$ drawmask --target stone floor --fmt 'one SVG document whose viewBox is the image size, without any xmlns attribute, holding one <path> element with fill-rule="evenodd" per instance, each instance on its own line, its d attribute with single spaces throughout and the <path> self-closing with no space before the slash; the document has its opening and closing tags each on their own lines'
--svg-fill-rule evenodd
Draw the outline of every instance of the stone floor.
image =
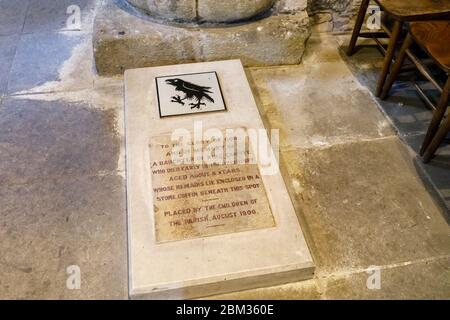
<svg viewBox="0 0 450 320">
<path fill-rule="evenodd" d="M 302 65 L 247 69 L 247 73 L 267 128 L 280 128 L 284 175 L 317 266 L 315 277 L 308 281 L 212 297 L 238 299 L 281 299 L 450 298 L 450 232 L 448 209 L 450 198 L 450 147 L 445 147 L 429 165 L 422 165 L 415 154 L 431 114 L 406 83 L 399 83 L 390 99 L 385 102 L 376 101 L 371 93 L 382 58 L 374 47 L 365 47 L 349 59 L 342 52 L 348 37 L 314 34 L 310 41 Z M 16 1 L 0 0 L 0 299 L 77 299 L 124 299 L 128 298 L 123 121 L 123 82 L 121 78 L 99 78 L 94 71 L 91 42 L 93 17 L 96 9 L 95 0 L 34 0 Z M 82 10 L 81 30 L 70 30 L 65 27 L 67 5 L 78 3 Z M 77 264 L 81 270 L 81 290 L 66 289 L 66 267 Z M 367 289 L 370 266 L 379 267 L 381 283 L 380 289 Z"/>
</svg>

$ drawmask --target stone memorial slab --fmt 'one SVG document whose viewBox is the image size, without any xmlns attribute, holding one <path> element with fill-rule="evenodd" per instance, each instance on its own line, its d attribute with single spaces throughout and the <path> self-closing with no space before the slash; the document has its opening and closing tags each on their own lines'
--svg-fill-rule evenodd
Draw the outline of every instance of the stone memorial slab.
<svg viewBox="0 0 450 320">
<path fill-rule="evenodd" d="M 222 61 L 127 70 L 125 74 L 125 114 L 126 136 L 128 235 L 129 249 L 129 279 L 130 297 L 136 299 L 164 299 L 171 298 L 186 299 L 307 279 L 313 276 L 314 264 L 283 180 L 271 147 L 266 158 L 262 157 L 261 141 L 267 136 L 243 69 L 239 60 Z M 225 108 L 219 112 L 205 112 L 211 105 L 202 99 L 188 98 L 176 90 L 169 79 L 180 79 L 210 91 L 212 100 Z M 168 85 L 165 103 L 170 106 L 161 108 L 161 86 Z"/>
<path fill-rule="evenodd" d="M 157 243 L 176 240 L 183 240 L 214 235 L 271 227 L 275 226 L 274 220 L 258 166 L 251 163 L 221 165 L 200 163 L 188 165 L 182 164 L 174 164 L 171 158 L 171 151 L 174 144 L 171 140 L 171 135 L 153 138 L 150 147 L 155 227 L 156 239 Z M 207 141 L 200 141 L 196 144 L 191 145 L 193 149 L 207 146 Z"/>
</svg>

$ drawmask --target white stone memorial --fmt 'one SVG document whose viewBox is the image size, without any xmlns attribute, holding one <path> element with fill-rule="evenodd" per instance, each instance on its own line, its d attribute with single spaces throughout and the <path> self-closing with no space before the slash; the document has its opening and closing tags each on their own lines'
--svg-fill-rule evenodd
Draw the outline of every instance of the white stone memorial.
<svg viewBox="0 0 450 320">
<path fill-rule="evenodd" d="M 313 277 L 314 264 L 276 161 L 275 153 L 270 153 L 269 162 L 261 160 L 261 131 L 267 136 L 240 60 L 210 62 L 127 70 L 125 74 L 125 105 L 129 263 L 129 285 L 131 299 L 187 299 L 302 280 Z M 240 151 L 238 137 L 244 137 L 246 148 Z M 221 155 L 214 146 L 227 146 Z M 183 153 L 183 163 L 176 160 Z M 176 132 L 184 132 L 184 136 L 175 136 Z M 193 137 L 187 144 L 184 137 Z M 217 162 L 222 157 L 226 162 Z M 222 135 L 223 139 L 215 138 Z"/>
</svg>

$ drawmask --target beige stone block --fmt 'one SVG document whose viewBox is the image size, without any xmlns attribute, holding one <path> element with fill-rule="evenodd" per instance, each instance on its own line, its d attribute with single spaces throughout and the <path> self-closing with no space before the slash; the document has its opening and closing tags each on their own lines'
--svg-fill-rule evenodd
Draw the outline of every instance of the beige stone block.
<svg viewBox="0 0 450 320">
<path fill-rule="evenodd" d="M 197 20 L 209 22 L 232 22 L 253 17 L 270 9 L 275 1 L 273 0 L 246 0 L 248 1 L 235 0 L 221 1 L 211 0 L 127 0 L 133 5 L 153 15 L 171 20 L 192 21 Z"/>
<path fill-rule="evenodd" d="M 254 22 L 232 27 L 224 28 L 220 28 L 202 29 L 198 39 L 202 46 L 202 51 L 203 59 L 208 60 L 216 60 L 225 59 L 231 57 L 239 57 L 245 66 L 257 66 L 287 64 L 297 64 L 301 62 L 302 55 L 305 49 L 305 43 L 310 34 L 309 19 L 306 13 L 295 15 L 284 15 L 274 16 Z"/>
</svg>

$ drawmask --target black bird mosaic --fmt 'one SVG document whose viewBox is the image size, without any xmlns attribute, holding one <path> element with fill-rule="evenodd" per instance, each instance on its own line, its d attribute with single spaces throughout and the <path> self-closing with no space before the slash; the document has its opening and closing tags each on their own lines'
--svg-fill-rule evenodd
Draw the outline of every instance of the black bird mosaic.
<svg viewBox="0 0 450 320">
<path fill-rule="evenodd" d="M 191 110 L 195 108 L 200 109 L 202 105 L 205 106 L 207 105 L 201 101 L 205 99 L 213 103 L 214 103 L 214 99 L 208 94 L 214 93 L 211 91 L 211 87 L 206 87 L 200 86 L 177 78 L 171 79 L 165 80 L 167 84 L 174 86 L 176 91 L 182 91 L 185 95 L 183 98 L 179 95 L 173 96 L 171 102 L 175 102 L 180 104 L 184 106 L 185 104 L 184 100 L 194 100 L 194 102 L 189 104 L 191 106 Z"/>
</svg>

